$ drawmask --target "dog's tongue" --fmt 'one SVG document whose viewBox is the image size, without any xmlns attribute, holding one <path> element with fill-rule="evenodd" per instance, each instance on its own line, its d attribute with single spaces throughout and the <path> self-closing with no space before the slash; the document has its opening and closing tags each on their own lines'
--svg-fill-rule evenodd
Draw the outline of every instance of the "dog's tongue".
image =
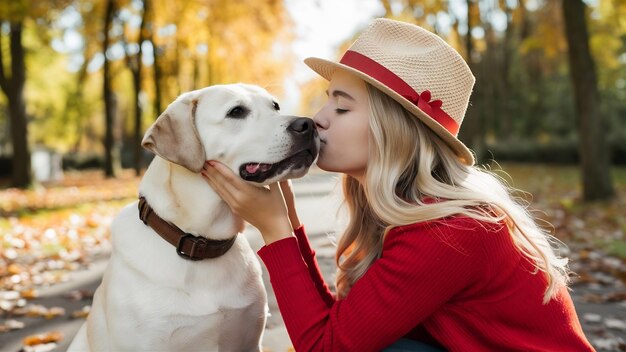
<svg viewBox="0 0 626 352">
<path fill-rule="evenodd" d="M 257 172 L 260 166 L 260 164 L 247 164 L 246 166 L 246 170 L 249 174 L 253 174 Z"/>
<path fill-rule="evenodd" d="M 271 164 L 251 163 L 246 165 L 246 171 L 250 174 L 254 174 L 259 171 L 259 170 L 263 172 L 267 171 L 271 168 Z"/>
</svg>

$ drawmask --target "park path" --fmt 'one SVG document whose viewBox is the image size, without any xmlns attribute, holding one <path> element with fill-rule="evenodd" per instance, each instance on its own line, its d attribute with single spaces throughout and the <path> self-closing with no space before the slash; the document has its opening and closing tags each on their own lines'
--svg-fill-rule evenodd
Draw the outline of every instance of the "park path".
<svg viewBox="0 0 626 352">
<path fill-rule="evenodd" d="M 337 211 L 339 202 L 339 188 L 336 175 L 321 173 L 311 173 L 305 177 L 293 183 L 298 201 L 298 212 L 307 229 L 312 245 L 315 249 L 320 267 L 327 281 L 332 285 L 335 266 L 334 261 L 333 230 L 341 226 Z M 585 332 L 587 336 L 598 351 L 626 351 L 626 299 L 602 299 L 602 297 L 625 297 L 623 285 L 616 278 L 604 277 L 604 284 L 595 284 L 574 283 L 571 293 Z M 39 297 L 30 302 L 48 307 L 59 306 L 65 308 L 68 315 L 90 304 L 90 300 L 71 300 L 66 297 L 68 293 L 76 290 L 93 292 L 99 283 L 108 259 L 106 255 L 95 259 L 87 270 L 73 272 L 70 281 L 39 289 Z M 19 318 L 26 324 L 25 328 L 7 333 L 0 333 L 0 352 L 18 352 L 22 347 L 22 341 L 24 337 L 34 334 L 56 331 L 62 332 L 65 337 L 53 350 L 64 352 L 84 320 L 59 317 L 49 320 L 38 318 Z M 281 318 L 269 281 L 268 274 L 264 272 L 265 285 L 267 289 L 271 316 L 268 320 L 263 342 L 264 351 L 283 352 L 292 350 L 292 346 Z M 256 230 L 250 227 L 244 233 L 255 251 L 262 246 L 262 240 Z"/>
</svg>

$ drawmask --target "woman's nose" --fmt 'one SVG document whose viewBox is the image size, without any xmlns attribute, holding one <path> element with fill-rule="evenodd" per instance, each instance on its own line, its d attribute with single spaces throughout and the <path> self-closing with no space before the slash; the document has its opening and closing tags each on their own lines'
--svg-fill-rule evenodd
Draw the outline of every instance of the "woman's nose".
<svg viewBox="0 0 626 352">
<path fill-rule="evenodd" d="M 320 109 L 313 117 L 313 120 L 315 124 L 318 129 L 326 129 L 327 127 L 327 119 L 325 119 L 323 113 L 324 109 Z"/>
</svg>

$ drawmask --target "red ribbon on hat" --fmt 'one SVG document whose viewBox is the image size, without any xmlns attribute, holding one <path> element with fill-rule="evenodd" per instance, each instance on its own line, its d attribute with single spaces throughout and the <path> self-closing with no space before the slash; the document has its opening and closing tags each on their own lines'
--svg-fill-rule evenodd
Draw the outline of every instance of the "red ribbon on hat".
<svg viewBox="0 0 626 352">
<path fill-rule="evenodd" d="M 438 100 L 430 101 L 431 95 L 430 90 L 425 90 L 420 94 L 415 91 L 411 86 L 394 73 L 382 65 L 366 56 L 354 51 L 348 50 L 339 62 L 353 68 L 375 79 L 416 105 L 419 109 L 438 123 L 454 136 L 456 136 L 459 130 L 459 124 L 451 117 L 446 112 L 441 109 L 442 101 Z"/>
</svg>

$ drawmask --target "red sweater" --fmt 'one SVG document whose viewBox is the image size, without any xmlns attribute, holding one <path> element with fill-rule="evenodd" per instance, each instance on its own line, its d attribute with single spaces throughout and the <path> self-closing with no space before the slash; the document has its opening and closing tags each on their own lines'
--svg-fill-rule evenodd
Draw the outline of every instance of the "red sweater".
<svg viewBox="0 0 626 352">
<path fill-rule="evenodd" d="M 547 281 L 543 273 L 533 273 L 534 268 L 520 253 L 513 244 L 505 226 L 483 225 L 475 220 L 459 216 L 398 227 L 390 231 L 385 239 L 382 255 L 354 285 L 345 299 L 335 300 L 323 279 L 303 227 L 296 229 L 296 236 L 277 241 L 260 249 L 258 253 L 266 265 L 282 316 L 294 347 L 298 351 L 380 351 L 402 337 L 428 342 L 437 341 L 445 348 L 454 351 L 593 351 L 583 332 L 567 289 L 560 289 L 556 297 L 544 305 L 542 301 Z"/>
</svg>

